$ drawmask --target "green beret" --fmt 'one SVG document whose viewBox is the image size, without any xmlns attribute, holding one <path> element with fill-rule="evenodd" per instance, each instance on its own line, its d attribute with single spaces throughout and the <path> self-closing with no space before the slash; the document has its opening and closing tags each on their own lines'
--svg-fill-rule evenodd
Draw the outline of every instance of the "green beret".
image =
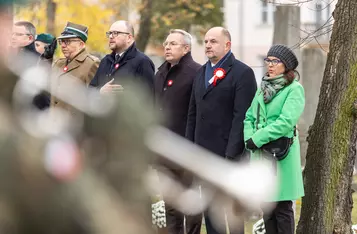
<svg viewBox="0 0 357 234">
<path fill-rule="evenodd" d="M 38 35 L 37 34 L 36 41 L 40 41 L 46 43 L 46 44 L 50 44 L 54 39 L 54 36 L 50 35 L 52 34 L 43 33 Z"/>
</svg>

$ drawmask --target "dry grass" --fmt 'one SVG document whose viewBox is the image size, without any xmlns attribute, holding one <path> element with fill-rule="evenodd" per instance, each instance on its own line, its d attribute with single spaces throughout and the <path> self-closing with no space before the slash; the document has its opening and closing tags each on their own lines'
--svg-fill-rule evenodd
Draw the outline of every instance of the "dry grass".
<svg viewBox="0 0 357 234">
<path fill-rule="evenodd" d="M 250 220 L 245 223 L 245 234 L 252 234 L 252 228 L 253 224 L 258 220 Z M 300 215 L 301 204 L 301 200 L 298 200 L 296 203 L 296 214 L 295 218 L 296 224 L 297 225 Z M 357 205 L 354 205 L 352 212 L 352 224 L 357 224 Z M 354 204 L 357 204 L 357 190 L 354 194 L 353 192 L 353 200 Z M 206 230 L 204 225 L 202 225 L 201 234 L 206 234 Z M 353 180 L 357 182 L 357 177 L 356 176 Z"/>
</svg>

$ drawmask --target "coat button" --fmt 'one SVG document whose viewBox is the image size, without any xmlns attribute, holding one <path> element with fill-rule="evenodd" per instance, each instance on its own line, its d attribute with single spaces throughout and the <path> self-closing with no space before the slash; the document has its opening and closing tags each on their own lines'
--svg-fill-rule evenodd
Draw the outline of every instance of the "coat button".
<svg viewBox="0 0 357 234">
<path fill-rule="evenodd" d="M 55 101 L 55 104 L 58 104 L 58 101 Z"/>
<path fill-rule="evenodd" d="M 204 116 L 201 116 L 201 119 L 204 120 Z"/>
<path fill-rule="evenodd" d="M 163 90 L 164 91 L 166 91 L 167 90 L 166 86 Z"/>
<path fill-rule="evenodd" d="M 160 111 L 164 110 L 162 109 L 164 108 L 159 108 Z"/>
</svg>

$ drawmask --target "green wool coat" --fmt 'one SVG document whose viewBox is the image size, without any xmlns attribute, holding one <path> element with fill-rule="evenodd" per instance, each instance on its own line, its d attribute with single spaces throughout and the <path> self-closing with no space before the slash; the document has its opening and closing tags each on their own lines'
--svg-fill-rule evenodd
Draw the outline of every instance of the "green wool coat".
<svg viewBox="0 0 357 234">
<path fill-rule="evenodd" d="M 294 137 L 294 129 L 303 111 L 305 104 L 304 90 L 301 84 L 296 79 L 293 83 L 279 91 L 269 103 L 265 104 L 263 98 L 263 93 L 259 88 L 247 112 L 244 122 L 244 136 L 246 142 L 250 137 L 258 148 L 269 142 L 284 136 L 289 137 Z M 274 201 L 295 200 L 305 195 L 304 191 L 301 166 L 300 157 L 300 147 L 298 135 L 297 133 L 292 145 L 286 158 L 277 162 L 277 177 L 276 175 L 278 189 L 273 197 L 267 198 L 267 202 Z M 259 149 L 251 152 L 251 160 L 264 160 L 263 151 Z M 258 102 L 260 106 L 258 130 L 256 125 L 258 108 Z"/>
</svg>

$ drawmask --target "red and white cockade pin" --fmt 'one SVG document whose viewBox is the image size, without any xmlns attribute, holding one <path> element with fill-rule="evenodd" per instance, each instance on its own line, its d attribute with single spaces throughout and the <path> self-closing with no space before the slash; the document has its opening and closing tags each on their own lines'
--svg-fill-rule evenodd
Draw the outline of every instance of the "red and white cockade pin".
<svg viewBox="0 0 357 234">
<path fill-rule="evenodd" d="M 168 80 L 167 84 L 170 88 L 173 84 L 173 80 Z"/>
<path fill-rule="evenodd" d="M 115 64 L 115 69 L 118 69 L 119 68 L 119 64 Z"/>
<path fill-rule="evenodd" d="M 226 71 L 222 68 L 218 68 L 214 70 L 214 75 L 213 86 L 216 86 L 218 80 L 222 80 L 225 76 L 226 75 Z"/>
<path fill-rule="evenodd" d="M 63 69 L 64 72 L 67 72 L 68 70 L 68 66 L 65 66 Z"/>
</svg>

